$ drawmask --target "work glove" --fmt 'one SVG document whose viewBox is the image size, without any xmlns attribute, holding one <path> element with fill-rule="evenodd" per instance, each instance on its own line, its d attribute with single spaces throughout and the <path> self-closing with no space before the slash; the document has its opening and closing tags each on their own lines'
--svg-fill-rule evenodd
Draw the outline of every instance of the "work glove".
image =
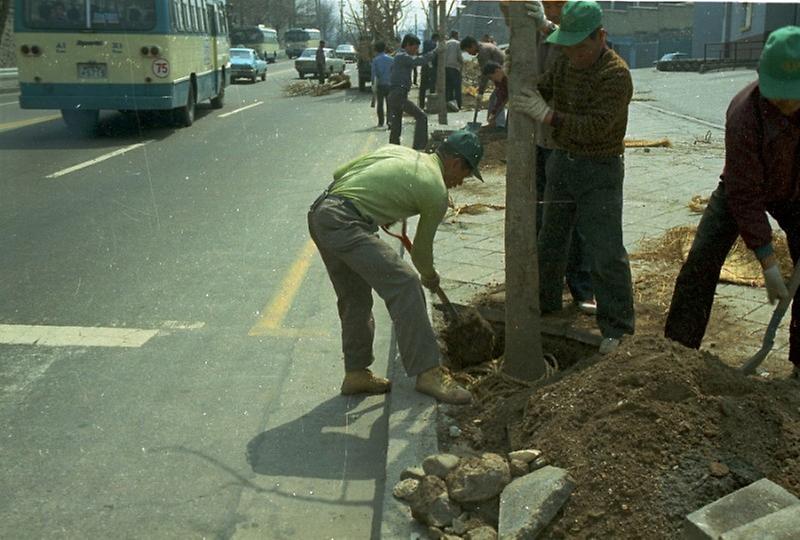
<svg viewBox="0 0 800 540">
<path fill-rule="evenodd" d="M 534 89 L 525 89 L 520 92 L 520 95 L 512 97 L 509 104 L 509 109 L 513 111 L 525 114 L 539 122 L 543 122 L 551 110 L 547 103 L 541 95 L 539 91 Z"/>
<path fill-rule="evenodd" d="M 764 279 L 766 284 L 767 294 L 770 303 L 773 304 L 777 301 L 788 299 L 789 293 L 780 271 L 778 264 L 774 264 L 763 270 Z"/>
<path fill-rule="evenodd" d="M 545 16 L 544 9 L 542 2 L 537 0 L 538 1 L 529 1 L 524 4 L 527 16 L 533 19 L 533 21 L 537 29 L 541 29 L 547 27 L 550 23 Z"/>
<path fill-rule="evenodd" d="M 438 273 L 434 273 L 434 275 L 430 277 L 421 276 L 421 282 L 423 286 L 432 292 L 436 292 L 439 288 L 440 284 L 440 278 Z"/>
</svg>

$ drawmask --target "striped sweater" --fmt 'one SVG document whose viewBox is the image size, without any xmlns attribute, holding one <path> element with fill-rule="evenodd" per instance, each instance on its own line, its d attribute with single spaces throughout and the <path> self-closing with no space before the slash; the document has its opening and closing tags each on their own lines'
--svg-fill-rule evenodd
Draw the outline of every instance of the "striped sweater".
<svg viewBox="0 0 800 540">
<path fill-rule="evenodd" d="M 554 139 L 559 147 L 576 155 L 591 157 L 604 157 L 617 156 L 624 153 L 624 138 L 627 126 L 628 108 L 633 92 L 632 82 L 629 69 L 624 60 L 611 50 L 607 50 L 591 68 L 580 70 L 572 68 L 566 56 L 561 56 L 539 82 L 539 89 L 545 99 L 553 104 L 554 114 Z"/>
</svg>

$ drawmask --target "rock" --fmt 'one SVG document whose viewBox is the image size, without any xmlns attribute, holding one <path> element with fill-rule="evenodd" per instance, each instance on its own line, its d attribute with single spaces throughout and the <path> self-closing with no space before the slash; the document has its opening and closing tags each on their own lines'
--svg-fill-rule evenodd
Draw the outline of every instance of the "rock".
<svg viewBox="0 0 800 540">
<path fill-rule="evenodd" d="M 760 540 L 764 539 L 775 540 L 797 540 L 800 529 L 800 505 L 795 505 L 767 515 L 723 534 L 720 540 Z"/>
<path fill-rule="evenodd" d="M 450 525 L 453 519 L 461 515 L 461 508 L 448 498 L 446 482 L 435 476 L 426 476 L 420 483 L 418 488 L 410 499 L 410 503 L 412 516 L 420 522 L 426 525 L 442 528 Z"/>
<path fill-rule="evenodd" d="M 443 538 L 445 534 L 440 528 L 431 526 L 432 527 L 428 527 L 427 535 L 430 540 L 439 540 Z"/>
<path fill-rule="evenodd" d="M 450 426 L 449 430 L 449 434 L 451 438 L 456 438 L 460 436 L 462 432 L 460 428 L 457 426 Z"/>
<path fill-rule="evenodd" d="M 518 477 L 526 475 L 529 471 L 528 464 L 522 460 L 512 459 L 509 464 L 510 472 L 512 477 Z"/>
<path fill-rule="evenodd" d="M 449 494 L 452 499 L 458 502 L 474 502 L 485 501 L 496 497 L 511 480 L 508 463 L 498 454 L 486 453 L 479 457 L 469 457 L 461 459 L 458 465 L 448 474 L 446 479 Z"/>
<path fill-rule="evenodd" d="M 421 481 L 426 475 L 422 467 L 409 467 L 402 471 L 400 475 L 400 479 L 403 480 L 411 478 Z"/>
<path fill-rule="evenodd" d="M 443 479 L 447 476 L 448 473 L 458 465 L 460 457 L 451 454 L 438 454 L 427 457 L 423 462 L 422 466 L 426 475 L 430 475 L 437 476 Z"/>
<path fill-rule="evenodd" d="M 687 516 L 684 522 L 684 538 L 688 540 L 699 540 L 718 539 L 724 534 L 737 528 L 788 507 L 800 505 L 800 500 L 783 488 L 767 479 L 763 478 L 716 501 Z"/>
<path fill-rule="evenodd" d="M 409 501 L 420 485 L 420 481 L 412 478 L 408 478 L 403 480 L 402 480 L 395 485 L 393 489 L 393 496 L 398 499 L 406 501 Z"/>
<path fill-rule="evenodd" d="M 566 470 L 550 466 L 548 466 L 516 479 L 507 486 L 501 495 L 498 535 L 504 539 L 528 539 L 535 538 L 549 524 L 569 498 L 575 487 L 575 483 Z"/>
<path fill-rule="evenodd" d="M 468 531 L 464 537 L 465 540 L 497 540 L 498 535 L 494 528 L 487 526 L 484 526 Z"/>
<path fill-rule="evenodd" d="M 530 463 L 540 457 L 541 457 L 542 453 L 540 450 L 532 449 L 527 449 L 523 450 L 519 450 L 508 453 L 508 457 L 509 461 L 518 460 L 525 462 L 526 464 Z"/>
<path fill-rule="evenodd" d="M 463 519 L 463 515 L 453 520 L 451 527 L 454 534 L 458 535 L 462 535 L 467 532 L 467 520 Z"/>
<path fill-rule="evenodd" d="M 542 468 L 549 465 L 548 460 L 544 457 L 539 457 L 529 464 L 529 472 L 533 472 Z"/>
<path fill-rule="evenodd" d="M 444 534 L 446 535 L 442 536 L 441 540 L 462 540 L 461 536 L 449 534 Z"/>
<path fill-rule="evenodd" d="M 719 478 L 726 476 L 731 472 L 728 466 L 722 463 L 716 462 L 710 462 L 709 465 L 709 471 L 712 476 Z"/>
<path fill-rule="evenodd" d="M 485 524 L 497 526 L 499 517 L 499 510 L 500 500 L 498 496 L 493 499 L 476 503 L 463 503 L 462 506 L 464 510 L 468 511 L 471 517 L 468 523 L 468 529 L 476 528 Z"/>
</svg>

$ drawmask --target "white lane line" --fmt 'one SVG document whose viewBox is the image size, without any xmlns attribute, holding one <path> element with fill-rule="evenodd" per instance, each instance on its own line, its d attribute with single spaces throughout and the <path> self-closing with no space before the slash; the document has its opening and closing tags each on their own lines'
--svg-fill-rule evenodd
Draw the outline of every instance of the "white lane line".
<svg viewBox="0 0 800 540">
<path fill-rule="evenodd" d="M 239 108 L 227 113 L 221 114 L 220 113 L 219 118 L 224 118 L 237 113 L 260 105 L 264 103 L 263 101 L 258 101 L 258 102 Z"/>
<path fill-rule="evenodd" d="M 71 173 L 91 166 L 104 161 L 131 151 L 144 146 L 153 140 L 149 140 L 144 142 L 134 144 L 100 156 L 96 158 L 56 172 L 46 176 L 47 179 L 57 178 Z"/>
<path fill-rule="evenodd" d="M 61 347 L 67 346 L 84 347 L 115 347 L 138 348 L 160 333 L 158 329 L 113 328 L 101 327 L 22 325 L 0 324 L 0 344 L 16 344 Z"/>
<path fill-rule="evenodd" d="M 14 101 L 10 102 L 4 102 L 0 103 L 0 107 L 4 106 L 13 105 L 19 105 L 19 101 Z"/>
</svg>

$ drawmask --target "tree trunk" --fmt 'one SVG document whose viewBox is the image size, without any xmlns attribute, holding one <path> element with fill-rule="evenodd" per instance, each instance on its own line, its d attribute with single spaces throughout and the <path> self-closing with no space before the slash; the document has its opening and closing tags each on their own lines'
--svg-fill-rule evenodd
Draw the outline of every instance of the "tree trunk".
<svg viewBox="0 0 800 540">
<path fill-rule="evenodd" d="M 6 22 L 10 14 L 10 10 L 11 0 L 0 0 L 0 45 L 2 45 L 2 38 L 5 30 Z"/>
<path fill-rule="evenodd" d="M 539 287 L 538 254 L 536 239 L 536 148 L 534 136 L 535 122 L 524 114 L 510 114 L 508 124 L 505 241 L 506 279 L 505 312 L 505 356 L 504 371 L 512 376 L 529 381 L 539 379 L 546 371 L 542 352 L 539 307 Z M 511 35 L 510 44 L 513 65 L 509 77 L 509 91 L 511 96 L 519 95 L 527 81 L 536 80 L 538 49 L 530 44 L 538 43 L 536 29 L 527 16 L 522 2 L 512 2 L 509 7 L 509 15 Z"/>
<path fill-rule="evenodd" d="M 447 10 L 447 0 L 439 0 L 438 4 L 439 22 L 438 30 L 439 34 L 439 49 L 437 55 L 436 92 L 438 99 L 438 106 L 439 110 L 438 117 L 438 122 L 443 125 L 448 124 L 445 84 L 445 53 Z"/>
</svg>

